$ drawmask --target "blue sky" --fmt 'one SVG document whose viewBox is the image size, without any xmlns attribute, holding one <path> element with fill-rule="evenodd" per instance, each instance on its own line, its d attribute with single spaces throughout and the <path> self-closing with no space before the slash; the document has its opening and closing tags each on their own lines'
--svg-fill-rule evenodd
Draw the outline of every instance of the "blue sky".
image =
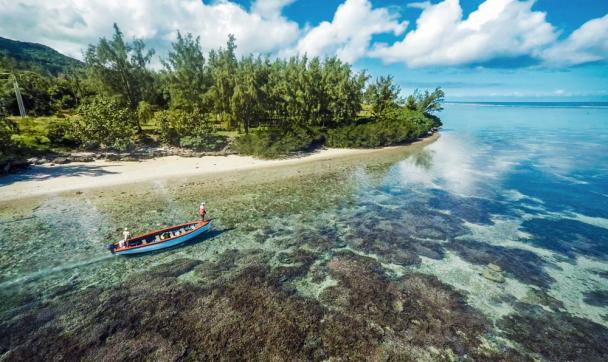
<svg viewBox="0 0 608 362">
<path fill-rule="evenodd" d="M 82 59 L 82 50 L 101 36 L 111 36 L 112 22 L 117 22 L 128 37 L 142 38 L 163 57 L 179 29 L 200 36 L 205 50 L 222 45 L 230 32 L 236 35 L 238 48 L 243 54 L 251 52 L 283 57 L 301 54 L 324 56 L 337 56 L 374 75 L 392 74 L 406 93 L 416 88 L 444 87 L 449 100 L 512 100 L 516 101 L 579 100 L 608 101 L 608 1 L 604 0 L 460 0 L 407 1 L 399 0 L 234 0 L 210 1 L 188 0 L 50 0 L 43 2 L 35 0 L 0 0 L 0 36 L 46 44 L 68 55 Z"/>
</svg>

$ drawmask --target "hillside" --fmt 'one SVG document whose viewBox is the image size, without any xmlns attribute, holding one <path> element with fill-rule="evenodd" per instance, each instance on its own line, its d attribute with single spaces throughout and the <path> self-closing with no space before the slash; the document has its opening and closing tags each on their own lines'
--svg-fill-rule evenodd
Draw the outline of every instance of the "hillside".
<svg viewBox="0 0 608 362">
<path fill-rule="evenodd" d="M 18 69 L 40 69 L 48 73 L 55 75 L 59 73 L 64 73 L 73 68 L 78 68 L 83 66 L 82 62 L 73 58 L 66 56 L 47 46 L 41 44 L 17 41 L 0 37 L 0 57 L 4 56 L 14 60 Z"/>
</svg>

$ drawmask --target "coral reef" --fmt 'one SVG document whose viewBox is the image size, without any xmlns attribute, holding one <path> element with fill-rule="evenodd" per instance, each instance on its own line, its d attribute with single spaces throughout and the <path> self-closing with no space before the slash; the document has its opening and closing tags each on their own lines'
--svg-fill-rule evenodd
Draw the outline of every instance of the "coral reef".
<svg viewBox="0 0 608 362">
<path fill-rule="evenodd" d="M 564 312 L 549 312 L 538 306 L 533 306 L 526 304 L 520 304 L 517 309 L 517 314 L 507 316 L 500 320 L 498 325 L 504 332 L 507 337 L 517 342 L 528 351 L 538 354 L 549 361 L 603 361 L 608 354 L 608 328 L 583 318 L 576 317 Z"/>
<path fill-rule="evenodd" d="M 64 356 L 84 360 L 141 360 L 208 359 L 247 360 L 253 359 L 344 360 L 375 358 L 405 360 L 463 358 L 467 356 L 517 356 L 514 350 L 485 350 L 481 342 L 489 329 L 486 319 L 466 305 L 462 296 L 433 277 L 419 274 L 411 274 L 398 279 L 391 279 L 376 260 L 346 251 L 337 253 L 322 266 L 339 284 L 327 288 L 320 297 L 323 303 L 298 295 L 289 285 L 289 281 L 308 272 L 313 259 L 309 252 L 298 250 L 288 254 L 293 267 L 281 265 L 270 268 L 268 263 L 273 257 L 271 252 L 230 250 L 218 256 L 216 261 L 198 261 L 184 258 L 152 268 L 150 272 L 133 278 L 116 288 L 106 289 L 91 288 L 38 304 L 27 313 L 17 315 L 1 323 L 0 350 L 8 360 L 60 359 Z M 193 273 L 195 277 L 181 283 L 179 278 Z"/>
<path fill-rule="evenodd" d="M 544 288 L 548 288 L 554 280 L 544 271 L 545 261 L 537 255 L 529 251 L 524 250 L 493 245 L 477 241 L 469 240 L 456 240 L 445 246 L 455 252 L 464 259 L 474 264 L 485 265 L 491 263 L 496 264 L 503 270 L 519 280 L 528 284 L 532 284 Z"/>
</svg>

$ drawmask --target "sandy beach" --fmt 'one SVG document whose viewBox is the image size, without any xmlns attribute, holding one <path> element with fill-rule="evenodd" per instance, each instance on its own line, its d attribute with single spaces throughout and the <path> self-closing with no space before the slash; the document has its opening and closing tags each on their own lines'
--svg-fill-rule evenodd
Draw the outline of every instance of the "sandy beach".
<svg viewBox="0 0 608 362">
<path fill-rule="evenodd" d="M 75 162 L 63 165 L 38 165 L 16 174 L 0 177 L 0 201 L 4 201 L 66 191 L 75 191 L 90 188 L 105 187 L 183 176 L 209 175 L 233 171 L 241 171 L 293 165 L 351 157 L 355 157 L 398 149 L 404 149 L 429 143 L 437 139 L 439 135 L 437 134 L 407 146 L 388 147 L 377 149 L 324 149 L 304 156 L 273 160 L 264 160 L 246 156 L 233 155 L 227 156 L 184 157 L 174 156 L 164 157 L 136 162 L 130 161 L 113 161 L 99 160 L 87 163 Z"/>
</svg>

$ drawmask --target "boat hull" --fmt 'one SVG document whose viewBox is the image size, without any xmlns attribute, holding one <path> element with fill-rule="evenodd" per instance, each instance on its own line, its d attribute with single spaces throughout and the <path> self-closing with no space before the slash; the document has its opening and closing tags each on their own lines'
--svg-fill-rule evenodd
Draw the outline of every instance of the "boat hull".
<svg viewBox="0 0 608 362">
<path fill-rule="evenodd" d="M 197 237 L 210 229 L 211 226 L 211 222 L 208 222 L 207 224 L 187 234 L 172 239 L 165 242 L 158 243 L 154 243 L 149 245 L 123 250 L 117 250 L 113 253 L 116 255 L 125 255 L 145 253 L 164 249 L 172 247 L 181 244 L 190 240 Z"/>
</svg>

